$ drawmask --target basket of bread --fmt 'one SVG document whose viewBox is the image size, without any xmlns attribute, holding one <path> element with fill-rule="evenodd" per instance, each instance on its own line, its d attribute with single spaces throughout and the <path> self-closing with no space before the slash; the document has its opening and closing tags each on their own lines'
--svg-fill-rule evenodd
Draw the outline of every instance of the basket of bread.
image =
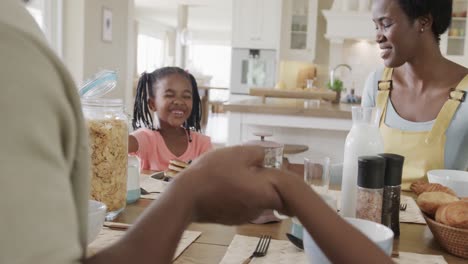
<svg viewBox="0 0 468 264">
<path fill-rule="evenodd" d="M 417 203 L 423 214 L 429 228 L 433 234 L 436 241 L 451 254 L 464 258 L 468 258 L 468 198 L 459 198 L 453 190 L 440 184 L 432 183 L 417 182 L 412 184 L 411 188 L 418 196 Z"/>
</svg>

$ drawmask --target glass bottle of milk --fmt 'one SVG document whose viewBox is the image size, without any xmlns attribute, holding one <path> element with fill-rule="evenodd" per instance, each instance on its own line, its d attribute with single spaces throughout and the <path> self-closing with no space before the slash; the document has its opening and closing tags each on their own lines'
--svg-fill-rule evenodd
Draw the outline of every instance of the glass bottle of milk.
<svg viewBox="0 0 468 264">
<path fill-rule="evenodd" d="M 352 115 L 353 125 L 350 132 L 348 133 L 345 144 L 343 171 L 342 186 L 341 203 L 341 212 L 344 217 L 355 217 L 356 210 L 357 188 L 358 162 L 358 157 L 363 156 L 376 155 L 384 152 L 383 141 L 382 137 L 379 131 L 380 111 L 379 109 L 371 107 L 352 107 Z"/>
</svg>

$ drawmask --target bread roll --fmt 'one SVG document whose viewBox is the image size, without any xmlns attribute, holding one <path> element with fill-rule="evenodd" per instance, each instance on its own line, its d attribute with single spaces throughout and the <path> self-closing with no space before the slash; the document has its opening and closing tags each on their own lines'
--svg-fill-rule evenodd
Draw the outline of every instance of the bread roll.
<svg viewBox="0 0 468 264">
<path fill-rule="evenodd" d="M 188 167 L 189 165 L 189 164 L 183 161 L 177 160 L 170 160 L 169 166 L 180 167 L 178 168 L 184 169 Z"/>
<path fill-rule="evenodd" d="M 179 173 L 171 170 L 168 170 L 164 172 L 164 176 L 167 177 L 172 178 L 174 177 Z"/>
<path fill-rule="evenodd" d="M 444 192 L 451 195 L 456 196 L 457 196 L 455 192 L 451 189 L 440 184 L 434 183 L 429 183 L 422 181 L 416 181 L 418 182 L 413 182 L 410 187 L 410 189 L 418 195 L 419 195 L 425 192 Z"/>
<path fill-rule="evenodd" d="M 468 201 L 456 201 L 458 202 L 453 202 L 439 207 L 436 213 L 435 219 L 439 222 L 448 225 L 452 227 L 459 228 L 468 229 Z"/>
<path fill-rule="evenodd" d="M 441 206 L 437 209 L 437 210 L 434 218 L 437 222 L 445 224 L 447 223 L 446 214 L 447 205 L 449 205 L 450 204 L 446 204 Z"/>
<path fill-rule="evenodd" d="M 425 192 L 420 195 L 419 195 L 417 199 L 417 203 L 421 210 L 426 213 L 432 216 L 436 213 L 437 209 L 442 205 L 458 201 L 460 199 L 455 196 L 448 194 L 444 192 Z"/>
</svg>

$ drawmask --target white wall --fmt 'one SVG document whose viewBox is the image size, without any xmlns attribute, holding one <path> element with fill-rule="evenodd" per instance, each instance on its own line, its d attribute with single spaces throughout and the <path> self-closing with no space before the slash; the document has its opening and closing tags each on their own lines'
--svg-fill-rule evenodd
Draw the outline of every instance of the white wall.
<svg viewBox="0 0 468 264">
<path fill-rule="evenodd" d="M 129 113 L 132 112 L 134 102 L 135 88 L 135 79 L 137 75 L 137 48 L 138 24 L 135 17 L 135 5 L 134 0 L 128 0 L 128 12 L 127 23 L 128 30 L 127 47 L 127 82 L 126 86 L 125 93 L 126 108 Z"/>
<path fill-rule="evenodd" d="M 124 98 L 125 90 L 127 83 L 127 68 L 129 64 L 127 63 L 128 29 L 128 0 L 86 0 L 85 11 L 85 32 L 84 77 L 90 76 L 102 69 L 108 69 L 117 70 L 119 80 L 116 89 L 109 93 L 108 97 L 119 98 Z M 113 12 L 113 22 L 112 43 L 102 41 L 102 14 L 104 6 Z"/>
<path fill-rule="evenodd" d="M 129 72 L 133 72 L 134 63 L 129 48 L 130 43 L 129 38 L 135 37 L 129 21 L 133 14 L 133 0 L 65 0 L 64 7 L 64 60 L 78 85 L 80 85 L 84 79 L 91 76 L 101 69 L 108 69 L 117 70 L 119 74 L 119 80 L 116 88 L 106 97 L 119 98 L 129 100 L 126 90 L 132 88 Z M 109 43 L 102 40 L 102 14 L 104 6 L 113 12 L 113 41 Z"/>
<path fill-rule="evenodd" d="M 63 8 L 63 59 L 65 63 L 72 75 L 76 83 L 80 84 L 84 78 L 84 32 L 85 28 L 84 17 L 85 13 L 84 10 L 85 4 L 85 0 L 65 0 Z"/>
<path fill-rule="evenodd" d="M 175 28 L 171 27 L 149 19 L 140 17 L 137 16 L 138 26 L 138 33 L 147 35 L 158 38 L 163 39 L 167 36 L 167 32 L 174 31 L 175 31 Z"/>
<path fill-rule="evenodd" d="M 232 36 L 231 31 L 219 31 L 197 30 L 193 30 L 192 32 L 193 44 L 197 44 L 216 45 L 230 46 L 231 44 L 231 38 Z"/>
<path fill-rule="evenodd" d="M 343 63 L 349 64 L 353 68 L 352 73 L 346 70 L 343 71 L 342 79 L 346 88 L 350 88 L 353 83 L 357 95 L 361 95 L 367 78 L 370 73 L 383 66 L 382 61 L 379 56 L 380 50 L 378 46 L 375 42 L 366 40 L 358 41 L 353 41 L 349 40 L 344 42 L 343 49 Z"/>
</svg>

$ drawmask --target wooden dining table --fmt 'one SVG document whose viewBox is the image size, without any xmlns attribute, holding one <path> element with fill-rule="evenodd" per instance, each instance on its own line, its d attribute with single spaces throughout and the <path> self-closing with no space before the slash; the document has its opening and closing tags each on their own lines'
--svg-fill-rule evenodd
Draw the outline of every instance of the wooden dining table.
<svg viewBox="0 0 468 264">
<path fill-rule="evenodd" d="M 199 264 L 212 264 L 219 263 L 225 254 L 235 234 L 240 235 L 259 237 L 262 235 L 270 235 L 274 239 L 287 240 L 285 234 L 290 231 L 291 225 L 291 220 L 283 220 L 282 222 L 276 223 L 259 225 L 253 224 L 247 224 L 240 226 L 227 226 L 215 224 L 205 224 L 193 223 L 188 226 L 187 230 L 198 231 L 202 232 L 201 236 L 192 244 L 176 259 L 174 263 L 179 264 L 192 263 Z M 400 237 L 394 240 L 394 252 L 406 252 L 435 255 L 443 255 L 447 262 L 457 264 L 467 263 L 468 261 L 449 254 L 438 245 L 431 232 L 426 225 L 401 223 L 401 233 Z M 154 201 L 145 199 L 140 199 L 135 203 L 127 206 L 125 210 L 119 215 L 115 222 L 132 224 L 145 209 Z"/>
</svg>

